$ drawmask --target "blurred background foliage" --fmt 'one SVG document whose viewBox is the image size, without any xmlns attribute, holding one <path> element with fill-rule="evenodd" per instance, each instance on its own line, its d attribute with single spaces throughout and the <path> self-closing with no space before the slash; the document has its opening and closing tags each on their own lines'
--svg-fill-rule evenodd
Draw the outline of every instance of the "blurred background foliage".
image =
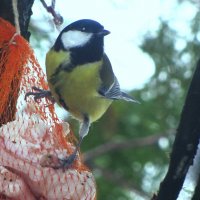
<svg viewBox="0 0 200 200">
<path fill-rule="evenodd" d="M 130 92 L 142 104 L 135 104 L 120 102 L 115 102 L 98 122 L 92 124 L 89 135 L 84 141 L 81 148 L 86 163 L 91 169 L 96 177 L 98 196 L 98 200 L 110 200 L 149 199 L 158 188 L 167 170 L 171 148 L 175 135 L 176 130 L 183 105 L 196 63 L 199 58 L 200 46 L 200 12 L 198 12 L 190 22 L 190 36 L 181 37 L 168 21 L 160 19 L 160 28 L 155 32 L 148 31 L 145 35 L 139 47 L 152 58 L 156 66 L 154 75 L 149 80 L 142 88 Z M 41 29 L 33 24 L 30 28 L 32 35 L 32 39 L 34 48 L 42 48 L 39 41 L 48 39 L 48 34 L 38 29 Z M 67 118 L 75 133 L 78 129 L 78 125 L 74 120 Z M 179 1 L 180 4 L 184 1 Z"/>
</svg>

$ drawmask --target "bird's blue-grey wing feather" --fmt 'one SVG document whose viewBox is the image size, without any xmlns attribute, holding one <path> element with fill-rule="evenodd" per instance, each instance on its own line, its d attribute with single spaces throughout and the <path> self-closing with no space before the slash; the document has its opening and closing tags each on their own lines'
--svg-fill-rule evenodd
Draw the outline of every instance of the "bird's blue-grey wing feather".
<svg viewBox="0 0 200 200">
<path fill-rule="evenodd" d="M 122 99 L 123 100 L 134 102 L 138 102 L 137 100 L 125 93 L 120 90 L 120 86 L 116 77 L 113 72 L 111 64 L 106 54 L 104 54 L 103 59 L 103 63 L 100 72 L 100 77 L 102 82 L 99 92 L 102 96 L 109 99 L 118 100 Z"/>
</svg>

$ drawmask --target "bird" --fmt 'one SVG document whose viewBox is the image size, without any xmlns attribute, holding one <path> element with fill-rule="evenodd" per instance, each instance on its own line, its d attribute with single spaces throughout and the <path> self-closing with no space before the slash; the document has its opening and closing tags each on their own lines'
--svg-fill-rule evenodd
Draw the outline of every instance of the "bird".
<svg viewBox="0 0 200 200">
<path fill-rule="evenodd" d="M 136 99 L 121 91 L 119 83 L 113 71 L 111 63 L 108 57 L 104 51 L 104 37 L 110 34 L 110 31 L 106 30 L 100 23 L 91 19 L 80 19 L 66 26 L 60 33 L 53 46 L 48 52 L 46 56 L 46 69 L 47 79 L 50 90 L 44 90 L 34 87 L 32 88 L 37 92 L 28 92 L 25 97 L 26 99 L 29 95 L 33 95 L 35 100 L 45 97 L 50 99 L 55 102 L 66 110 L 76 119 L 80 122 L 79 135 L 79 141 L 73 153 L 69 156 L 63 159 L 60 159 L 59 169 L 61 167 L 65 168 L 70 166 L 75 160 L 83 139 L 88 134 L 91 123 L 95 122 L 103 115 L 114 100 L 123 100 L 138 103 Z"/>
</svg>

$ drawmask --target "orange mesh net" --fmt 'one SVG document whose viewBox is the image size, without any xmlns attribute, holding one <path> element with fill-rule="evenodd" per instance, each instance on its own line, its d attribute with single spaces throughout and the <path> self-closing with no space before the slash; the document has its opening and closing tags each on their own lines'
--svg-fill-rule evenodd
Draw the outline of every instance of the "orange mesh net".
<svg viewBox="0 0 200 200">
<path fill-rule="evenodd" d="M 73 136 L 69 129 L 69 125 L 65 122 L 60 121 L 55 114 L 53 105 L 45 99 L 42 99 L 38 105 L 30 96 L 26 102 L 24 99 L 26 92 L 31 91 L 31 87 L 35 86 L 39 88 L 48 89 L 44 74 L 38 64 L 28 43 L 19 35 L 15 35 L 15 28 L 7 22 L 0 18 L 0 199 L 67 199 L 71 200 L 88 199 L 94 200 L 96 195 L 95 182 L 93 176 L 89 170 L 82 164 L 79 156 L 70 169 L 58 169 L 56 170 L 50 167 L 44 167 L 42 163 L 48 163 L 48 155 L 52 155 L 56 158 L 62 158 L 67 156 L 72 153 L 75 147 L 72 143 Z"/>
</svg>

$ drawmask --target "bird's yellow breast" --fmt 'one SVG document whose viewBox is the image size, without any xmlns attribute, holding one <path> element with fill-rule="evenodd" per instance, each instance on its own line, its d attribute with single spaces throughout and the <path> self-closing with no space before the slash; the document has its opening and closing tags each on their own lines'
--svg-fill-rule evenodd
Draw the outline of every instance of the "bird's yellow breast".
<svg viewBox="0 0 200 200">
<path fill-rule="evenodd" d="M 70 113 L 77 119 L 82 120 L 83 115 L 87 115 L 90 119 L 91 122 L 95 121 L 102 116 L 109 106 L 111 104 L 112 100 L 107 99 L 99 95 L 98 90 L 101 84 L 101 80 L 99 75 L 99 71 L 102 65 L 102 60 L 94 63 L 85 64 L 80 66 L 77 66 L 70 72 L 62 70 L 55 76 L 56 82 L 52 83 L 49 81 L 51 77 L 55 72 L 57 68 L 61 63 L 60 61 L 64 62 L 70 57 L 64 52 L 53 53 L 50 51 L 47 55 L 46 63 L 47 71 L 47 77 L 49 82 L 49 86 L 52 93 L 58 104 L 60 104 L 60 97 L 64 101 Z M 53 57 L 50 55 L 53 54 Z"/>
</svg>

